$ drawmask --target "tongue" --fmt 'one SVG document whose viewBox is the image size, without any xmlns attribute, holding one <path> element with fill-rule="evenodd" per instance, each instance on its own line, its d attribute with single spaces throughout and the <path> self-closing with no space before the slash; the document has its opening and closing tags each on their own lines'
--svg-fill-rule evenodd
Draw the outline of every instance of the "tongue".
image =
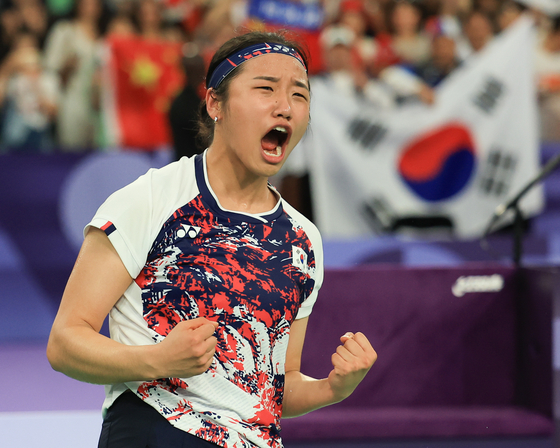
<svg viewBox="0 0 560 448">
<path fill-rule="evenodd" d="M 279 141 L 277 137 L 274 132 L 269 132 L 262 140 L 262 148 L 267 151 L 276 151 L 276 149 L 279 143 Z"/>
</svg>

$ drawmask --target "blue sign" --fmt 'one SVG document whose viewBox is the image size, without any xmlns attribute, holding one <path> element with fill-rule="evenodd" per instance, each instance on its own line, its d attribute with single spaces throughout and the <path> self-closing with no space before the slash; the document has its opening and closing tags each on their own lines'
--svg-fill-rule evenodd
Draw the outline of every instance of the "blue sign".
<svg viewBox="0 0 560 448">
<path fill-rule="evenodd" d="M 324 18 L 324 12 L 320 3 L 306 3 L 272 0 L 251 0 L 249 6 L 249 15 L 266 23 L 284 26 L 291 28 L 297 28 L 312 31 L 316 31 L 321 28 Z"/>
</svg>

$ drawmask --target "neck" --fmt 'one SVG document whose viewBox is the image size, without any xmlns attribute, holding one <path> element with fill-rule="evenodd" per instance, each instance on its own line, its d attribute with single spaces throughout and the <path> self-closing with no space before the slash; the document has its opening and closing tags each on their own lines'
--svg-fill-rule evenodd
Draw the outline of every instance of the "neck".
<svg viewBox="0 0 560 448">
<path fill-rule="evenodd" d="M 79 18 L 76 22 L 86 36 L 93 40 L 97 39 L 97 27 L 96 22 L 94 19 L 86 18 Z"/>
<path fill-rule="evenodd" d="M 268 186 L 268 178 L 256 176 L 249 172 L 235 156 L 232 151 L 214 144 L 207 150 L 207 166 L 208 180 L 222 207 L 228 210 L 254 214 L 267 212 L 275 206 L 277 199 Z"/>
<path fill-rule="evenodd" d="M 415 38 L 417 34 L 415 30 L 411 30 L 405 29 L 404 30 L 400 30 L 398 34 L 397 35 L 398 38 L 407 40 Z"/>
<path fill-rule="evenodd" d="M 159 27 L 155 26 L 146 26 L 142 31 L 142 35 L 144 39 L 151 40 L 158 40 L 160 37 L 160 32 Z"/>
</svg>

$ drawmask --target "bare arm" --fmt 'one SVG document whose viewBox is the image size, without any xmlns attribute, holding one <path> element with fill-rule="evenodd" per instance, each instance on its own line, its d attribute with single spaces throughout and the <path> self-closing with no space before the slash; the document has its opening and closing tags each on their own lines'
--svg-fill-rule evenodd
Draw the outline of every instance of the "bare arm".
<svg viewBox="0 0 560 448">
<path fill-rule="evenodd" d="M 111 309 L 133 281 L 105 233 L 97 229 L 91 229 L 87 235 L 64 292 L 60 307 L 52 328 L 47 348 L 47 356 L 53 368 L 75 379 L 93 383 L 103 384 L 171 377 L 188 377 L 204 372 L 212 362 L 216 341 L 213 335 L 216 324 L 202 318 L 179 323 L 169 334 L 163 342 L 154 345 L 130 346 L 119 343 L 99 334 L 103 321 Z"/>
<path fill-rule="evenodd" d="M 300 373 L 301 357 L 308 319 L 296 320 L 292 325 L 286 359 L 286 369 L 283 411 L 283 418 L 295 417 L 325 406 L 339 402 L 350 395 L 365 376 L 377 358 L 377 355 L 366 337 L 361 333 L 347 333 L 340 338 L 341 344 L 332 356 L 333 369 L 325 379 L 315 379 Z"/>
</svg>

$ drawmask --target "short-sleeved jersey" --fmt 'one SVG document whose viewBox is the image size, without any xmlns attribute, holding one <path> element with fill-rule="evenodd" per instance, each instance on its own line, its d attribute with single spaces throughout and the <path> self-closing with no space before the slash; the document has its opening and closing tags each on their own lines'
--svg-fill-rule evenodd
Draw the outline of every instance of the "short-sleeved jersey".
<svg viewBox="0 0 560 448">
<path fill-rule="evenodd" d="M 280 426 L 285 371 L 284 367 L 290 327 L 294 319 L 303 318 L 310 314 L 323 278 L 321 238 L 315 226 L 281 199 L 272 211 L 258 215 L 233 212 L 221 207 L 207 180 L 206 154 L 189 159 L 184 158 L 163 168 L 151 170 L 131 184 L 111 195 L 100 208 L 89 225 L 102 229 L 108 236 L 134 281 L 109 313 L 111 338 L 125 344 L 141 345 L 160 343 L 178 322 L 199 317 L 218 322 L 216 352 L 211 367 L 203 374 L 188 378 L 170 378 L 106 386 L 105 410 L 127 387 L 161 413 L 170 423 L 183 430 L 224 447 L 281 447 Z"/>
</svg>

